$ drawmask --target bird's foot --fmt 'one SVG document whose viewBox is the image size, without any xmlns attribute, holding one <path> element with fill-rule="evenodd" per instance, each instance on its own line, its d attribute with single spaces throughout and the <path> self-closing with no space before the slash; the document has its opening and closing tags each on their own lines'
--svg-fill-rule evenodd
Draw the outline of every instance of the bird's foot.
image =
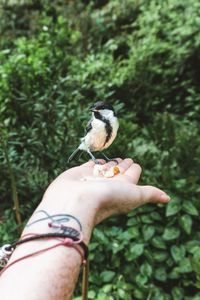
<svg viewBox="0 0 200 300">
<path fill-rule="evenodd" d="M 113 161 L 117 164 L 118 164 L 118 163 L 117 159 L 112 158 L 108 158 L 104 153 L 101 153 L 105 159 L 107 163 L 108 162 Z"/>
<path fill-rule="evenodd" d="M 88 151 L 87 151 L 91 158 L 93 162 L 97 165 L 101 165 L 102 163 L 97 159 L 95 157 L 91 152 L 89 149 Z"/>
<path fill-rule="evenodd" d="M 102 164 L 99 160 L 95 158 L 96 159 L 92 159 L 93 162 L 98 165 L 102 165 Z"/>
</svg>

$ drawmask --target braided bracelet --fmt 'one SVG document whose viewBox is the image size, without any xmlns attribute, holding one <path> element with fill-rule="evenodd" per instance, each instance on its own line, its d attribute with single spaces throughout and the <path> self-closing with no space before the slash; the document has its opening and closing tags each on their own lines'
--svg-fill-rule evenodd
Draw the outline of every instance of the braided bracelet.
<svg viewBox="0 0 200 300">
<path fill-rule="evenodd" d="M 64 238 L 64 239 L 68 238 L 69 240 L 67 240 L 65 244 L 63 243 L 63 245 L 70 246 L 74 245 L 75 244 L 79 245 L 82 249 L 84 254 L 83 257 L 86 262 L 89 253 L 87 245 L 82 241 L 82 238 L 78 238 L 78 234 L 79 236 L 80 234 L 77 230 L 73 229 L 73 234 L 65 233 L 57 233 L 37 234 L 24 238 L 21 239 L 11 244 L 7 244 L 1 247 L 0 250 L 0 267 L 5 267 L 11 255 L 17 246 L 27 242 L 44 239 L 53 238 Z M 68 226 L 69 230 L 72 230 L 72 228 Z M 71 243 L 70 244 L 70 240 L 73 242 Z M 57 245 L 62 245 L 62 243 L 60 244 Z"/>
<path fill-rule="evenodd" d="M 0 248 L 0 268 L 3 268 L 0 272 L 0 277 L 4 271 L 5 271 L 11 266 L 16 263 L 30 257 L 43 253 L 47 251 L 55 248 L 59 246 L 63 246 L 72 247 L 77 251 L 78 251 L 82 259 L 83 269 L 82 292 L 82 299 L 87 300 L 88 288 L 89 265 L 88 258 L 89 253 L 87 245 L 83 241 L 82 226 L 79 220 L 75 217 L 71 215 L 61 214 L 50 215 L 50 214 L 43 210 L 39 210 L 41 211 L 36 211 L 35 215 L 39 213 L 45 215 L 40 218 L 37 217 L 34 221 L 27 223 L 26 227 L 34 226 L 36 224 L 40 222 L 44 222 L 49 221 L 47 226 L 55 232 L 44 233 L 46 234 L 29 233 L 22 236 L 21 239 L 11 244 L 6 244 Z M 50 239 L 50 238 L 55 239 L 59 241 L 58 243 L 43 249 L 28 254 L 22 257 L 15 260 L 8 264 L 9 259 L 16 247 L 24 243 L 32 241 Z M 64 225 L 70 220 L 75 221 L 81 231 L 79 231 L 71 227 Z M 82 250 L 81 252 L 80 247 Z"/>
</svg>

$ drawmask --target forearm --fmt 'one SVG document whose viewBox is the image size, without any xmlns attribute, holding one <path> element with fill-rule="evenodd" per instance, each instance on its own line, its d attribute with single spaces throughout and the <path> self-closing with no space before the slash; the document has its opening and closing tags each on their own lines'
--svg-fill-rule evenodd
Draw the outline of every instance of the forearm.
<svg viewBox="0 0 200 300">
<path fill-rule="evenodd" d="M 30 234 L 40 234 L 47 233 L 57 226 L 52 217 L 58 214 L 72 215 L 78 219 L 82 225 L 83 241 L 88 244 L 94 225 L 114 214 L 127 212 L 143 204 L 151 202 L 158 203 L 167 203 L 171 199 L 163 191 L 151 186 L 138 186 L 137 183 L 142 169 L 130 159 L 122 160 L 118 158 L 120 174 L 111 178 L 96 177 L 93 170 L 94 162 L 89 162 L 81 166 L 70 169 L 57 177 L 47 190 L 41 203 L 32 217 L 24 230 L 23 235 Z M 80 269 L 81 263 L 81 254 L 75 249 L 70 247 L 60 246 L 35 256 L 32 256 L 17 263 L 6 269 L 0 278 L 0 293 L 4 300 L 8 300 L 12 299 L 19 300 L 65 300 L 70 299 L 74 289 Z M 45 239 L 47 240 L 29 242 L 19 246 L 14 252 L 9 262 L 10 263 L 26 255 L 48 247 L 54 246 L 59 240 L 53 239 Z M 70 226 L 78 229 L 79 224 L 71 218 L 65 220 L 64 226 Z M 41 215 L 47 215 L 46 221 L 34 222 Z M 106 166 L 110 169 L 110 163 Z"/>
<path fill-rule="evenodd" d="M 15 299 L 16 300 L 42 300 L 46 299 L 51 300 L 60 300 L 69 299 L 72 294 L 79 274 L 80 268 L 82 262 L 80 253 L 75 249 L 71 247 L 60 246 L 53 249 L 21 261 L 8 268 L 2 275 L 0 279 L 0 286 L 1 294 L 5 300 Z M 69 214 L 74 216 L 80 221 L 83 228 L 83 238 L 85 243 L 89 242 L 96 212 L 92 204 L 88 210 L 89 199 L 84 199 L 84 193 L 78 191 L 61 193 L 56 195 L 51 188 L 51 193 L 47 192 L 36 211 L 45 211 L 50 215 L 61 214 Z M 54 245 L 57 241 L 51 240 L 29 242 L 17 247 L 10 260 L 11 262 L 23 256 L 48 247 Z M 40 234 L 49 232 L 48 222 L 39 222 L 24 229 L 23 234 L 35 233 Z M 67 226 L 78 227 L 73 220 L 68 220 Z M 36 213 L 32 215 L 29 224 L 35 220 Z M 69 189 L 73 190 L 72 185 Z M 12 289 L 8 288 L 12 285 Z"/>
</svg>

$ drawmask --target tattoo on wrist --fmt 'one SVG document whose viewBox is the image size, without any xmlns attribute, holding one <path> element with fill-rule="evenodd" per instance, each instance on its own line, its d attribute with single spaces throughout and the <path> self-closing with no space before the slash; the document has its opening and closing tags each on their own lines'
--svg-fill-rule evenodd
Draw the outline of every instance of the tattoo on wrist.
<svg viewBox="0 0 200 300">
<path fill-rule="evenodd" d="M 40 222 L 48 222 L 48 226 L 53 229 L 57 232 L 68 233 L 73 233 L 74 228 L 67 226 L 67 223 L 72 221 L 76 223 L 77 226 L 78 224 L 79 231 L 82 232 L 82 226 L 79 220 L 75 217 L 69 214 L 57 214 L 51 215 L 44 210 L 39 210 L 34 213 L 35 220 L 27 223 L 26 227 L 31 227 L 31 226 Z M 35 217 L 36 214 L 40 216 Z"/>
</svg>

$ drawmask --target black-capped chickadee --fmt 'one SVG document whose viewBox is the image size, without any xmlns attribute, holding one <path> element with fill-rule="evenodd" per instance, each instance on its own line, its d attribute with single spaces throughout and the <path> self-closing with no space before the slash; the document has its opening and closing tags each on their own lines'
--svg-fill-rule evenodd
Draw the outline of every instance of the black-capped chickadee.
<svg viewBox="0 0 200 300">
<path fill-rule="evenodd" d="M 92 152 L 101 151 L 109 147 L 116 137 L 119 125 L 118 120 L 115 114 L 114 108 L 110 104 L 103 102 L 99 101 L 93 105 L 90 109 L 92 112 L 92 117 L 88 124 L 87 124 L 85 136 L 81 138 L 81 142 L 79 146 L 71 155 L 68 160 L 69 163 L 72 159 L 76 159 L 80 157 L 83 151 L 85 151 L 89 154 L 91 158 L 95 163 L 99 163 L 98 161 L 92 153 Z M 106 155 L 102 153 L 106 160 L 110 160 Z"/>
</svg>

